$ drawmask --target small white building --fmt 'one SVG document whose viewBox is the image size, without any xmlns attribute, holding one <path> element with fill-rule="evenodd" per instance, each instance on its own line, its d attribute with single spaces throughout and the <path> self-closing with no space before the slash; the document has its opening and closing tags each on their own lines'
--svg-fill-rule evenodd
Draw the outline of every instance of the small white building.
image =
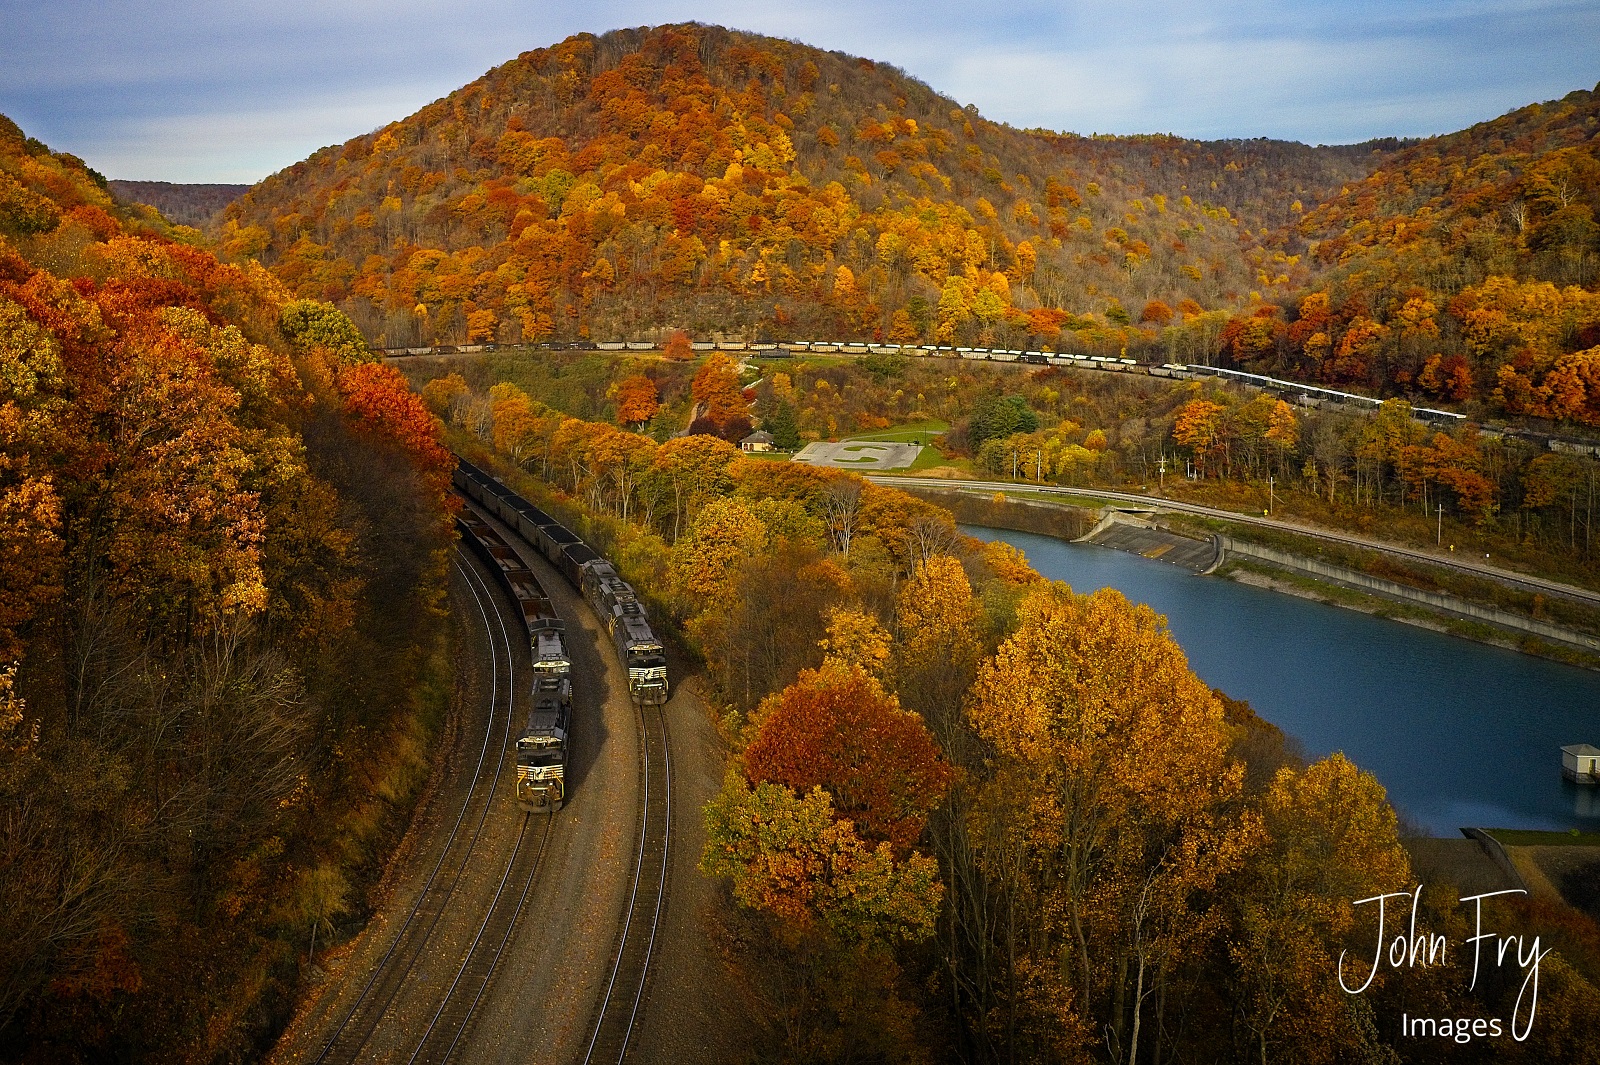
<svg viewBox="0 0 1600 1065">
<path fill-rule="evenodd" d="M 739 447 L 746 452 L 770 452 L 774 450 L 774 437 L 765 431 L 757 430 L 741 440 Z M 1600 754 L 1600 750 L 1595 753 Z"/>
<path fill-rule="evenodd" d="M 1587 743 L 1561 747 L 1563 775 L 1569 780 L 1587 783 L 1600 783 L 1600 749 Z"/>
</svg>

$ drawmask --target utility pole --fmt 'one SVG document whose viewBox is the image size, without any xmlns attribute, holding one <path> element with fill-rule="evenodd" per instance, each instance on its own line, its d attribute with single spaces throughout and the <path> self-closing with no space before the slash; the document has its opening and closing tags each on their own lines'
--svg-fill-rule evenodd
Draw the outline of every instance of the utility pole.
<svg viewBox="0 0 1600 1065">
<path fill-rule="evenodd" d="M 1269 474 L 1269 511 L 1275 509 L 1274 480 L 1273 476 Z"/>
<path fill-rule="evenodd" d="M 1164 492 L 1165 453 L 1159 456 L 1158 464 L 1159 490 Z"/>
<path fill-rule="evenodd" d="M 1442 502 L 1439 502 L 1437 511 L 1438 515 L 1436 530 L 1436 546 L 1442 546 Z"/>
</svg>

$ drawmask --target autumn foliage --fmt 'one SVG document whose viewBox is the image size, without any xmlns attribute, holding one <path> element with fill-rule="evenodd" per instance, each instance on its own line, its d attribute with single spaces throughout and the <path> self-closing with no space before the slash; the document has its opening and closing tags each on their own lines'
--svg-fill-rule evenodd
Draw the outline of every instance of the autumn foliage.
<svg viewBox="0 0 1600 1065">
<path fill-rule="evenodd" d="M 281 1019 L 304 959 L 350 914 L 416 784 L 417 752 L 401 741 L 352 769 L 360 735 L 415 732 L 420 665 L 433 651 L 443 579 L 448 461 L 435 419 L 395 372 L 371 363 L 360 332 L 330 305 L 292 300 L 278 281 L 254 263 L 224 264 L 147 209 L 120 207 L 81 161 L 49 150 L 0 117 L 0 811 L 0 1057 L 201 1061 L 252 1056 Z"/>
<path fill-rule="evenodd" d="M 655 339 L 664 327 L 779 337 L 803 332 L 901 341 L 1126 342 L 1131 309 L 1192 300 L 1209 307 L 1239 307 L 1255 291 L 1288 291 L 1307 269 L 1263 232 L 1299 219 L 1290 204 L 1320 201 L 1385 156 L 1384 145 L 1320 148 L 1270 141 L 1199 142 L 1175 137 L 1092 138 L 1013 129 L 991 122 L 886 65 L 711 26 L 687 24 L 573 37 L 514 59 L 410 117 L 315 155 L 256 186 L 229 207 L 218 234 L 227 254 L 260 259 L 298 296 L 337 302 L 375 340 L 398 344 L 574 337 Z"/>
<path fill-rule="evenodd" d="M 1600 278 L 1600 160 L 1591 132 L 1600 106 L 1597 93 L 1578 91 L 1406 149 L 1304 217 L 1297 229 L 1324 274 L 1306 293 L 1227 323 L 1220 353 L 1243 366 L 1462 406 L 1475 413 L 1600 425 L 1595 363 L 1600 359 L 1600 307 L 1594 290 Z"/>
<path fill-rule="evenodd" d="M 756 735 L 744 752 L 744 767 L 750 781 L 782 783 L 802 793 L 819 785 L 831 795 L 837 815 L 852 820 L 862 837 L 891 843 L 904 852 L 921 836 L 928 812 L 941 801 L 951 775 L 919 716 L 901 710 L 896 699 L 865 672 L 857 668 L 809 671 L 758 710 Z"/>
</svg>

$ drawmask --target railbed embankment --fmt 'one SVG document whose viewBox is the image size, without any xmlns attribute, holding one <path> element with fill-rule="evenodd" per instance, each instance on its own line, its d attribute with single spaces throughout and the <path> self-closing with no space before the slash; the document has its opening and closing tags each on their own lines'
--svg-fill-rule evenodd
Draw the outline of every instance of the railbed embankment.
<svg viewBox="0 0 1600 1065">
<path fill-rule="evenodd" d="M 1222 523 L 1210 521 L 1200 524 L 1184 516 L 1147 514 L 1144 521 L 1173 534 L 1200 540 L 1210 538 L 1216 546 L 1217 562 L 1207 572 L 1244 583 L 1323 602 L 1591 669 L 1600 669 L 1600 636 L 1548 619 L 1517 613 L 1486 595 L 1483 599 L 1422 588 L 1372 575 L 1348 565 L 1296 551 L 1283 544 L 1262 544 L 1259 537 L 1239 534 L 1242 530 L 1217 531 Z M 949 509 L 959 523 L 1046 535 L 1065 540 L 1079 540 L 1092 533 L 1116 506 L 1096 507 L 1092 501 L 1065 503 L 1011 498 L 1010 493 L 973 491 L 954 483 L 948 488 L 904 485 L 904 491 Z"/>
</svg>

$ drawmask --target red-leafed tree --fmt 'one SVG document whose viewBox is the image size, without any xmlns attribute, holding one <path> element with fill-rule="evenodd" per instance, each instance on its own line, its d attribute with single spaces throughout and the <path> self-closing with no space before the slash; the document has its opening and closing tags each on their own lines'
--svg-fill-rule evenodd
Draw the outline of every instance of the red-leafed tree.
<svg viewBox="0 0 1600 1065">
<path fill-rule="evenodd" d="M 346 367 L 340 371 L 337 382 L 346 410 L 362 428 L 392 440 L 413 458 L 424 475 L 444 493 L 456 460 L 441 442 L 441 423 L 426 407 L 421 397 L 410 389 L 404 377 L 394 368 L 376 363 L 362 363 Z"/>
<path fill-rule="evenodd" d="M 663 348 L 663 354 L 666 359 L 677 361 L 686 361 L 692 357 L 693 351 L 689 337 L 683 330 L 676 330 L 670 336 Z"/>
<path fill-rule="evenodd" d="M 838 816 L 853 820 L 863 838 L 887 841 L 904 850 L 919 838 L 930 811 L 940 803 L 953 777 L 919 715 L 902 710 L 897 699 L 859 666 L 807 671 L 793 685 L 769 699 L 757 713 L 758 731 L 744 755 L 746 773 L 752 781 L 782 783 L 803 793 L 819 785 L 833 797 Z"/>
</svg>

